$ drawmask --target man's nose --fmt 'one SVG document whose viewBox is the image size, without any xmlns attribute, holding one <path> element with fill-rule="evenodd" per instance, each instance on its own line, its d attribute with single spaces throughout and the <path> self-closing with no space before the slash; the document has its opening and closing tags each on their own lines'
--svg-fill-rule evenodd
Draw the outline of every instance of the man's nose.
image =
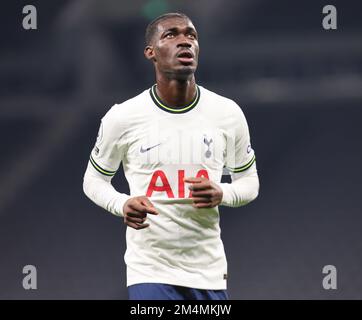
<svg viewBox="0 0 362 320">
<path fill-rule="evenodd" d="M 187 37 L 183 35 L 181 35 L 180 39 L 177 45 L 177 48 L 182 47 L 191 48 L 192 46 L 192 45 L 189 41 Z"/>
<path fill-rule="evenodd" d="M 192 46 L 192 44 L 187 41 L 184 39 L 185 40 L 181 40 L 177 45 L 177 48 L 183 47 L 187 48 L 191 48 Z"/>
</svg>

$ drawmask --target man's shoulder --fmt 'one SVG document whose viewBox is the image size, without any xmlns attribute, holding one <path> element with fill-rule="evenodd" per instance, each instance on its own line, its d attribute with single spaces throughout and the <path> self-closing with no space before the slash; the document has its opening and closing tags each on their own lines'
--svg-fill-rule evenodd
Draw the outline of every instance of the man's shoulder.
<svg viewBox="0 0 362 320">
<path fill-rule="evenodd" d="M 130 113 L 134 113 L 142 110 L 140 110 L 145 104 L 149 98 L 149 89 L 147 89 L 135 96 L 129 99 L 119 103 L 115 103 L 110 109 L 109 112 L 110 112 L 114 115 L 121 114 L 122 116 L 123 117 Z"/>
<path fill-rule="evenodd" d="M 223 113 L 228 112 L 233 113 L 237 113 L 241 111 L 241 109 L 238 103 L 237 103 L 232 99 L 215 92 L 201 86 L 198 87 L 200 87 L 201 95 L 203 95 L 206 102 L 207 102 L 208 106 L 208 107 L 213 106 L 219 110 L 223 110 Z"/>
<path fill-rule="evenodd" d="M 123 131 L 124 130 L 133 126 L 136 121 L 142 117 L 138 116 L 141 114 L 144 115 L 144 113 L 147 108 L 149 96 L 148 90 L 144 90 L 144 91 L 137 95 L 125 101 L 120 103 L 116 103 L 110 107 L 102 118 L 102 123 L 110 127 L 120 130 L 121 127 Z"/>
</svg>

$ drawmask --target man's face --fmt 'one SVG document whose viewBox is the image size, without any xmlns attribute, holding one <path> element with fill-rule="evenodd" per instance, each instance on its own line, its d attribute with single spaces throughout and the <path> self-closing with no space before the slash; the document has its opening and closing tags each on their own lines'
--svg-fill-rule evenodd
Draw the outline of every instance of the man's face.
<svg viewBox="0 0 362 320">
<path fill-rule="evenodd" d="M 194 73 L 197 69 L 199 49 L 197 33 L 192 23 L 189 19 L 177 18 L 170 18 L 159 23 L 151 45 L 147 47 L 145 53 L 147 58 L 154 61 L 156 69 L 161 72 L 167 74 L 171 77 L 184 77 Z"/>
</svg>

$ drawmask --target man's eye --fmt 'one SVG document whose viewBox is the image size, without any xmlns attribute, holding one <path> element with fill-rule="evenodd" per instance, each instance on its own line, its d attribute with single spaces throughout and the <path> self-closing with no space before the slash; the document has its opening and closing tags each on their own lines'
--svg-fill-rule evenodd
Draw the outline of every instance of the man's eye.
<svg viewBox="0 0 362 320">
<path fill-rule="evenodd" d="M 188 37 L 192 39 L 196 39 L 196 35 L 193 34 L 189 34 Z"/>
<path fill-rule="evenodd" d="M 172 38 L 175 36 L 171 33 L 168 33 L 168 35 L 167 33 L 165 37 L 168 38 Z"/>
</svg>

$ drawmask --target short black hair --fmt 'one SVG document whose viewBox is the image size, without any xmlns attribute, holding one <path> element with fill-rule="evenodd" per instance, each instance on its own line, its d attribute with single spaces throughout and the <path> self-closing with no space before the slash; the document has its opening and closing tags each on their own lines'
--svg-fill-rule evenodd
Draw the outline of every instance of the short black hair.
<svg viewBox="0 0 362 320">
<path fill-rule="evenodd" d="M 145 39 L 146 45 L 150 44 L 155 33 L 157 29 L 157 27 L 160 22 L 170 18 L 177 18 L 175 17 L 191 20 L 186 14 L 179 12 L 176 12 L 172 13 L 166 13 L 161 15 L 157 17 L 149 23 L 146 29 L 145 35 Z"/>
</svg>

